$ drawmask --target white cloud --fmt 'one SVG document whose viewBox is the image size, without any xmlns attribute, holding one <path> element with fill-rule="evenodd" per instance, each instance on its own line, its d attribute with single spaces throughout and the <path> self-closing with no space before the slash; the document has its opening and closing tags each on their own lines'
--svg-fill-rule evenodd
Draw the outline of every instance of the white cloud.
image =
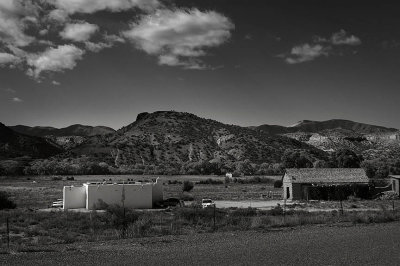
<svg viewBox="0 0 400 266">
<path fill-rule="evenodd" d="M 215 47 L 221 45 L 229 39 L 231 35 L 230 31 L 234 28 L 234 24 L 226 17 L 216 12 L 212 11 L 202 12 L 197 9 L 185 10 L 170 10 L 162 9 L 153 14 L 144 16 L 140 20 L 140 21 L 131 25 L 131 29 L 123 32 L 123 36 L 133 42 L 137 48 L 142 50 L 151 55 L 157 55 L 159 58 L 159 64 L 163 65 L 178 66 L 183 66 L 186 68 L 204 68 L 197 57 L 206 55 L 205 48 Z"/>
<path fill-rule="evenodd" d="M 28 24 L 31 24 L 37 22 L 35 17 L 33 16 L 36 12 L 36 7 L 31 1 L 13 0 L 0 0 L 0 42 L 8 44 L 12 44 L 16 46 L 26 46 L 36 39 L 28 35 L 24 32 Z"/>
<path fill-rule="evenodd" d="M 99 52 L 104 49 L 112 47 L 112 44 L 101 42 L 97 43 L 89 42 L 85 42 L 85 48 L 90 51 L 93 52 Z"/>
<path fill-rule="evenodd" d="M 302 63 L 303 62 L 311 61 L 321 56 L 328 56 L 328 52 L 329 48 L 327 47 L 323 47 L 323 46 L 319 44 L 314 45 L 306 44 L 305 44 L 293 47 L 290 53 L 285 59 L 286 62 L 290 64 Z"/>
<path fill-rule="evenodd" d="M 13 64 L 19 62 L 17 61 L 21 61 L 19 60 L 21 59 L 16 56 L 8 53 L 4 53 L 0 52 L 0 66 L 4 64 Z"/>
<path fill-rule="evenodd" d="M 145 10 L 150 10 L 156 8 L 159 4 L 158 0 L 47 0 L 59 9 L 64 11 L 70 14 L 79 13 L 92 13 L 103 10 L 107 10 L 115 12 L 131 9 L 136 7 Z"/>
<path fill-rule="evenodd" d="M 361 44 L 361 40 L 357 37 L 353 35 L 347 35 L 346 31 L 342 29 L 339 31 L 332 34 L 330 38 L 327 38 L 319 36 L 313 36 L 312 45 L 307 43 L 293 47 L 290 53 L 277 56 L 283 58 L 289 64 L 295 64 L 310 61 L 322 56 L 327 56 L 331 54 L 342 54 L 339 49 L 337 53 L 339 46 L 347 45 L 354 46 Z M 353 51 L 354 55 L 357 51 Z"/>
<path fill-rule="evenodd" d="M 60 32 L 60 36 L 65 39 L 72 40 L 77 42 L 81 42 L 89 40 L 90 38 L 99 28 L 97 25 L 88 23 L 86 22 L 82 22 L 84 23 L 68 24 L 67 24 L 62 32 Z"/>
<path fill-rule="evenodd" d="M 96 43 L 88 41 L 85 42 L 85 48 L 90 51 L 93 52 L 98 52 L 106 48 L 110 48 L 114 46 L 117 43 L 124 43 L 125 41 L 124 39 L 116 35 L 110 35 L 106 34 L 102 37 L 104 38 L 104 42 L 100 42 Z"/>
<path fill-rule="evenodd" d="M 64 10 L 59 9 L 55 9 L 51 11 L 50 11 L 48 15 L 48 17 L 51 21 L 52 20 L 59 22 L 64 22 L 66 21 L 68 17 L 68 13 Z"/>
<path fill-rule="evenodd" d="M 338 32 L 332 34 L 331 39 L 331 43 L 335 45 L 353 45 L 353 46 L 362 44 L 360 38 L 357 37 L 353 35 L 348 36 L 345 30 L 344 31 L 343 29 Z"/>
<path fill-rule="evenodd" d="M 39 54 L 29 55 L 27 60 L 27 64 L 31 67 L 28 71 L 28 74 L 36 78 L 38 78 L 43 71 L 61 72 L 66 69 L 73 69 L 76 65 L 76 61 L 81 59 L 85 52 L 73 45 L 62 45 L 55 48 L 49 48 L 44 52 Z"/>
<path fill-rule="evenodd" d="M 52 83 L 53 85 L 57 86 L 61 85 L 61 83 L 57 81 L 53 80 Z"/>
<path fill-rule="evenodd" d="M 19 102 L 23 102 L 23 100 L 22 99 L 17 97 L 13 97 L 11 100 L 14 102 L 19 103 Z"/>
<path fill-rule="evenodd" d="M 106 34 L 105 33 L 104 38 L 108 44 L 109 43 L 113 44 L 116 43 L 125 43 L 125 39 L 122 38 L 122 37 L 115 35 L 111 34 L 111 35 Z"/>
</svg>

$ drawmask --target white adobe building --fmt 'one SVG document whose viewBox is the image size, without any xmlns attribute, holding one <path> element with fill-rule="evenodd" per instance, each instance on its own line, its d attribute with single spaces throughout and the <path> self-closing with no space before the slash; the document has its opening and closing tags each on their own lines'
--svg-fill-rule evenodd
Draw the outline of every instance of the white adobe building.
<svg viewBox="0 0 400 266">
<path fill-rule="evenodd" d="M 111 183 L 84 183 L 83 186 L 78 187 L 72 186 L 64 186 L 63 191 L 63 206 L 64 210 L 73 209 L 85 208 L 89 210 L 95 209 L 96 205 L 102 201 L 109 205 L 117 204 L 118 205 L 130 208 L 145 209 L 153 208 L 154 204 L 163 200 L 163 186 L 162 182 L 159 182 L 159 178 L 157 178 L 156 182 L 146 183 L 139 182 L 117 183 L 109 184 Z"/>
</svg>

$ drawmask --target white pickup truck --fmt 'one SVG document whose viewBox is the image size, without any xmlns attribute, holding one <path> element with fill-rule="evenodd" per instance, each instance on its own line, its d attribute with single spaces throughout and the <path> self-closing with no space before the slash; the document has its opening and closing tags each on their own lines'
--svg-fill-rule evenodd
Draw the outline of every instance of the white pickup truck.
<svg viewBox="0 0 400 266">
<path fill-rule="evenodd" d="M 210 199 L 202 199 L 202 208 L 213 207 L 215 207 L 215 203 Z"/>
</svg>

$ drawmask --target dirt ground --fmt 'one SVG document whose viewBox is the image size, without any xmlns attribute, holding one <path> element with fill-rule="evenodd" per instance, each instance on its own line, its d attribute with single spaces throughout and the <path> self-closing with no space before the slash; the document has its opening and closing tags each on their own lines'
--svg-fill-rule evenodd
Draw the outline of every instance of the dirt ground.
<svg viewBox="0 0 400 266">
<path fill-rule="evenodd" d="M 348 227 L 344 225 L 338 226 L 304 226 L 295 230 L 288 228 L 269 231 L 242 231 L 171 236 L 118 240 L 94 243 L 79 243 L 49 247 L 46 249 L 28 250 L 24 252 L 9 254 L 0 254 L 0 265 L 148 265 L 400 265 L 400 259 L 400 235 L 400 222 L 391 222 L 393 223 L 362 225 Z"/>
</svg>

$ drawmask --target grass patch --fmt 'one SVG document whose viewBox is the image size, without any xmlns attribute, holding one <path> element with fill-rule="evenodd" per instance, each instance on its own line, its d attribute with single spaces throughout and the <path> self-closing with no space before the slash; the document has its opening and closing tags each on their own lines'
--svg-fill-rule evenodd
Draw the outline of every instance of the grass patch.
<svg viewBox="0 0 400 266">
<path fill-rule="evenodd" d="M 327 212 L 311 212 L 289 209 L 284 213 L 280 205 L 270 211 L 262 211 L 252 208 L 240 209 L 236 208 L 226 209 L 202 208 L 197 205 L 189 207 L 176 208 L 166 211 L 152 212 L 123 209 L 118 206 L 108 206 L 106 213 L 44 212 L 28 212 L 21 210 L 0 211 L 0 217 L 9 216 L 11 245 L 13 249 L 23 252 L 37 252 L 35 247 L 47 247 L 54 244 L 63 244 L 83 241 L 87 242 L 112 239 L 170 235 L 194 233 L 213 231 L 227 231 L 274 228 L 279 227 L 292 227 L 313 224 L 325 224 L 346 223 L 357 224 L 382 223 L 400 220 L 400 210 L 388 210 L 384 208 L 378 211 L 348 212 L 341 214 L 337 211 Z M 6 240 L 5 235 L 6 231 L 5 224 L 0 220 L 0 251 L 6 248 Z"/>
</svg>

